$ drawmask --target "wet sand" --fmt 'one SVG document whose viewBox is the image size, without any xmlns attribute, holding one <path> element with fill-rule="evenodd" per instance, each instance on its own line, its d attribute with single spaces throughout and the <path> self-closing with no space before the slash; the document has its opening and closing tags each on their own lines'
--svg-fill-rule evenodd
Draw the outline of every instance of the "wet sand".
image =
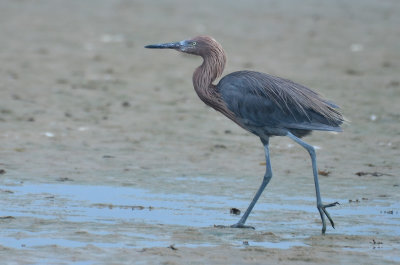
<svg viewBox="0 0 400 265">
<path fill-rule="evenodd" d="M 6 264 L 199 264 L 347 264 L 400 264 L 400 181 L 399 176 L 400 134 L 400 38 L 399 19 L 400 5 L 397 1 L 307 2 L 299 7 L 296 1 L 198 2 L 167 1 L 159 3 L 132 1 L 6 1 L 0 3 L 1 36 L 0 51 L 0 227 L 0 259 Z M 213 35 L 224 47 L 229 58 L 224 74 L 241 69 L 254 69 L 288 78 L 314 89 L 339 104 L 350 122 L 341 134 L 317 132 L 304 139 L 317 147 L 319 169 L 326 173 L 319 177 L 323 201 L 327 203 L 338 201 L 341 205 L 329 210 L 337 229 L 327 228 L 326 236 L 322 234 L 308 154 L 288 139 L 277 137 L 271 139 L 271 156 L 274 176 L 248 220 L 256 230 L 222 228 L 213 226 L 234 224 L 240 217 L 229 213 L 232 207 L 245 210 L 260 183 L 265 168 L 263 149 L 258 139 L 207 107 L 197 97 L 191 85 L 191 73 L 202 61 L 198 58 L 179 54 L 173 51 L 151 51 L 143 48 L 145 44 L 189 38 L 201 34 Z"/>
</svg>

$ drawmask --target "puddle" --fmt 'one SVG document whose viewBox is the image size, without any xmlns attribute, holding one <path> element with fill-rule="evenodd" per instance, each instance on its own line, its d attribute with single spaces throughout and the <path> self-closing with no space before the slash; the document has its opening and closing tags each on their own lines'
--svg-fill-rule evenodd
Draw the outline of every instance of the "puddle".
<svg viewBox="0 0 400 265">
<path fill-rule="evenodd" d="M 55 184 L 33 184 L 25 183 L 21 185 L 0 185 L 0 197 L 2 202 L 0 206 L 1 216 L 11 216 L 15 218 L 1 219 L 0 245 L 12 248 L 33 248 L 54 245 L 78 248 L 90 245 L 107 248 L 123 248 L 164 247 L 176 242 L 179 246 L 194 247 L 227 244 L 243 247 L 243 240 L 237 241 L 242 232 L 230 229 L 218 229 L 213 227 L 214 224 L 228 225 L 238 222 L 239 216 L 229 214 L 230 207 L 237 207 L 244 210 L 250 201 L 232 199 L 231 197 L 188 194 L 167 194 L 153 193 L 146 190 L 132 187 L 95 186 Z M 257 227 L 257 231 L 270 231 L 279 235 L 277 240 L 248 240 L 249 246 L 286 249 L 296 246 L 308 246 L 299 240 L 321 231 L 319 222 L 310 222 L 311 218 L 319 218 L 315 205 L 315 197 L 286 197 L 274 194 L 274 203 L 259 202 L 249 220 L 249 224 Z M 377 235 L 400 236 L 400 203 L 375 202 L 371 200 L 359 204 L 349 203 L 343 200 L 340 205 L 330 211 L 337 224 L 339 234 L 358 235 Z M 185 233 L 194 233 L 191 239 L 185 238 Z M 356 217 L 358 223 L 352 223 Z M 324 201 L 331 201 L 330 197 Z M 187 232 L 187 229 L 196 230 Z"/>
<path fill-rule="evenodd" d="M 96 221 L 116 223 L 123 221 L 130 221 L 134 218 L 136 222 L 141 222 L 170 225 L 188 225 L 197 227 L 210 226 L 210 216 L 216 215 L 220 208 L 228 208 L 237 202 L 227 198 L 212 196 L 201 196 L 189 194 L 154 194 L 142 189 L 123 187 L 44 184 L 37 185 L 31 184 L 19 186 L 9 186 L 0 188 L 14 192 L 7 195 L 13 204 L 2 205 L 2 216 L 28 216 L 42 218 L 62 218 L 67 221 L 80 222 Z M 23 199 L 28 197 L 36 199 L 26 204 Z"/>
<path fill-rule="evenodd" d="M 291 241 L 271 242 L 262 242 L 246 241 L 246 245 L 245 243 L 244 245 L 242 241 L 243 247 L 262 247 L 269 248 L 288 249 L 294 247 L 304 246 L 303 247 L 309 246 L 299 241 Z"/>
</svg>

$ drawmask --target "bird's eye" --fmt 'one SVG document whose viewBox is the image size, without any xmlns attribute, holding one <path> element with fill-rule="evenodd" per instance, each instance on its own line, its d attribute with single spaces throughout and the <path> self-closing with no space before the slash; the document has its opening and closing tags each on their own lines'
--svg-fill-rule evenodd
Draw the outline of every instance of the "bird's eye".
<svg viewBox="0 0 400 265">
<path fill-rule="evenodd" d="M 193 43 L 192 41 L 192 46 L 194 46 L 198 43 L 194 41 Z"/>
</svg>

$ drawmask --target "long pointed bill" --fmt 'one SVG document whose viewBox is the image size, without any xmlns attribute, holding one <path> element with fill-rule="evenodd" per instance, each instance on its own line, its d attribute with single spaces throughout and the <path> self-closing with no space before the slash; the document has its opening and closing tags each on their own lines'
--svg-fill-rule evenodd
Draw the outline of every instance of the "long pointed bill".
<svg viewBox="0 0 400 265">
<path fill-rule="evenodd" d="M 180 48 L 182 44 L 179 42 L 174 42 L 172 43 L 155 44 L 147 45 L 146 44 L 145 48 L 158 49 L 178 49 Z"/>
</svg>

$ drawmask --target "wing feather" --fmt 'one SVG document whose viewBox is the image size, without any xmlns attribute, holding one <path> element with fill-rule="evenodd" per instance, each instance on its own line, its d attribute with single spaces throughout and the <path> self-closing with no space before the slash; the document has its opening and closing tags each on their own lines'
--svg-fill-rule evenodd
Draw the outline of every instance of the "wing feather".
<svg viewBox="0 0 400 265">
<path fill-rule="evenodd" d="M 238 71 L 230 74 L 221 79 L 217 86 L 218 90 L 227 106 L 237 116 L 250 126 L 261 127 L 274 127 L 305 130 L 318 130 L 341 131 L 340 126 L 344 120 L 342 115 L 338 110 L 338 106 L 332 102 L 322 98 L 319 94 L 306 87 L 289 80 L 263 73 L 250 71 Z"/>
</svg>

